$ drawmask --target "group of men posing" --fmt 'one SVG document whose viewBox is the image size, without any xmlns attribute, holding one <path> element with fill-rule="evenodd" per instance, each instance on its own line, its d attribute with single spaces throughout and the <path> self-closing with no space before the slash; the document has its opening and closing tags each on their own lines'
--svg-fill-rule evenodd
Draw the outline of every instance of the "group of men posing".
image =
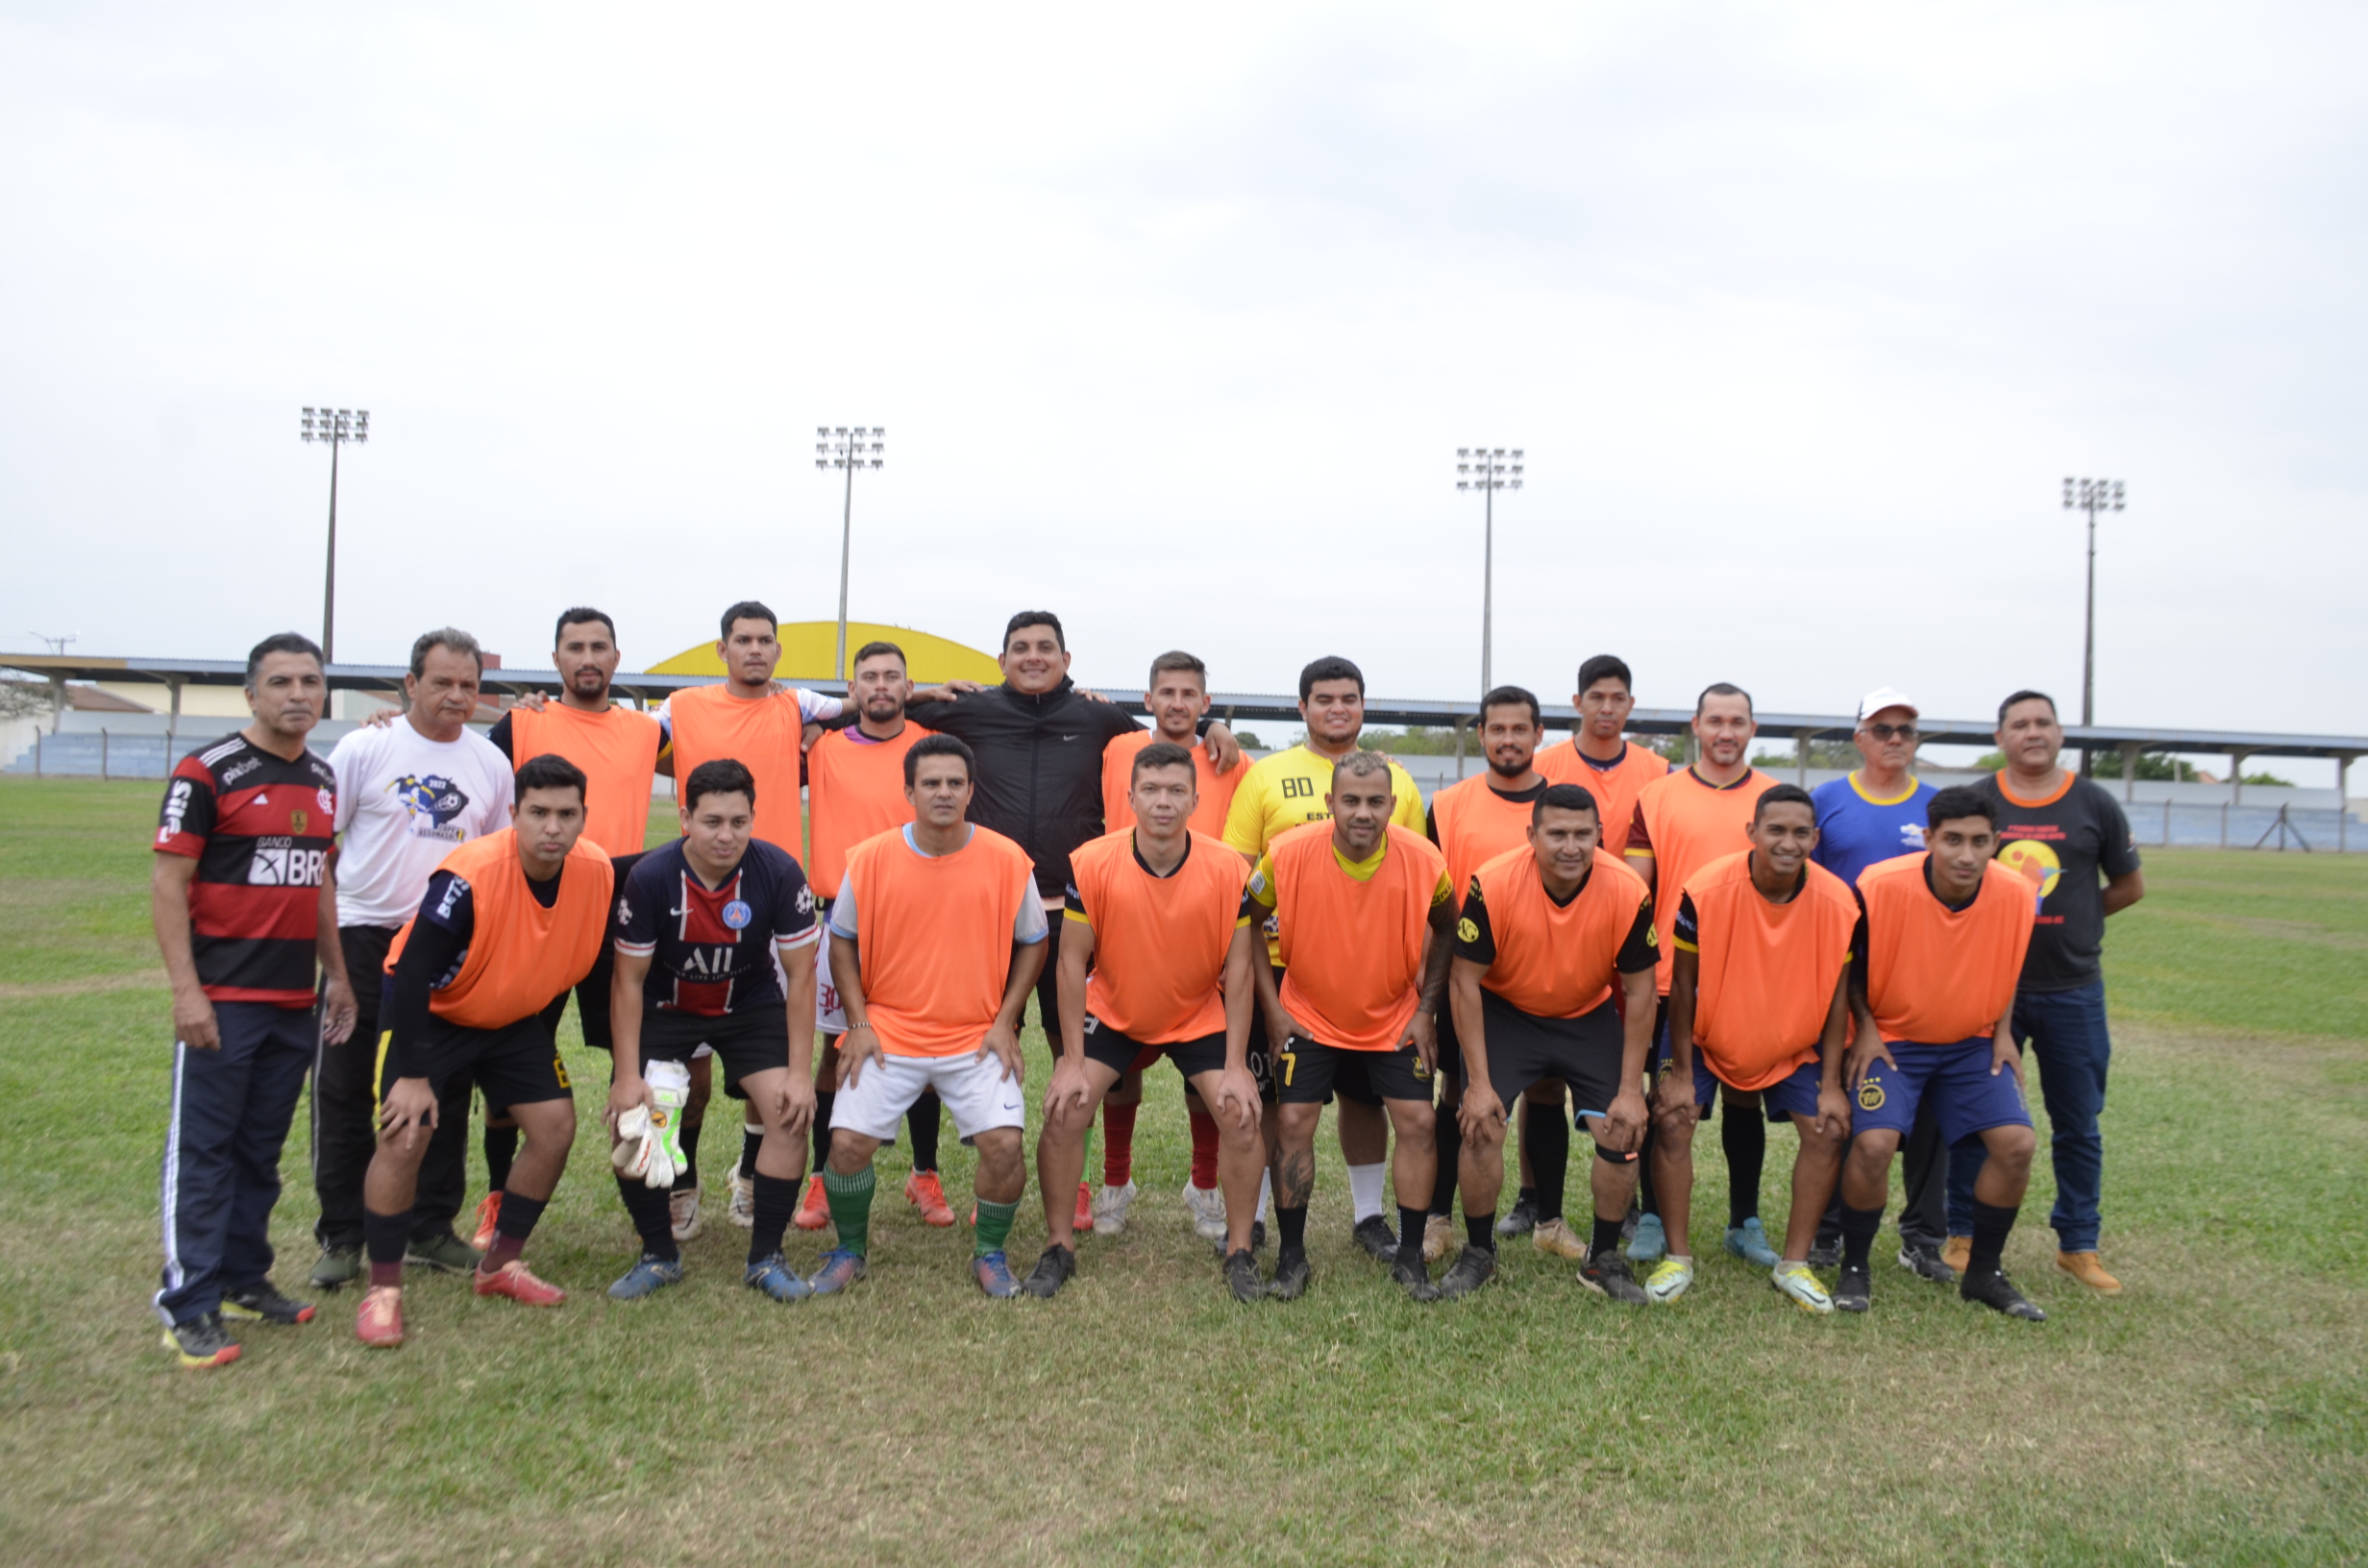
<svg viewBox="0 0 2368 1568">
<path fill-rule="evenodd" d="M 2035 1153 L 2020 1047 L 2035 1046 L 2054 1128 L 2060 1269 L 2095 1290 L 2118 1290 L 2096 1255 L 2107 1040 L 2098 966 L 2103 919 L 2143 893 L 2126 822 L 2109 794 L 2064 772 L 2053 701 L 2020 691 L 2000 707 L 2001 773 L 1938 792 L 1912 777 L 1916 706 L 1887 688 L 1860 705 L 1862 769 L 1811 794 L 1751 767 L 1752 699 L 1723 683 L 1697 698 L 1690 766 L 1624 740 L 1634 680 L 1611 655 L 1581 666 L 1571 740 L 1547 746 L 1535 695 L 1500 686 L 1479 714 L 1487 772 L 1422 798 L 1403 768 L 1362 747 L 1364 678 L 1337 656 L 1300 673 L 1301 744 L 1250 764 L 1210 709 L 1205 665 L 1179 651 L 1153 662 L 1149 728 L 1073 683 L 1058 618 L 1024 611 L 1005 628 L 999 685 L 915 688 L 893 644 L 859 649 L 845 701 L 780 686 L 773 613 L 745 601 L 722 617 L 723 683 L 677 692 L 654 716 L 612 700 L 616 630 L 599 610 L 565 611 L 554 641 L 562 692 L 474 731 L 482 659 L 466 632 L 430 631 L 413 647 L 404 706 L 318 757 L 304 744 L 328 697 L 318 650 L 296 633 L 267 638 L 249 658 L 250 726 L 177 765 L 157 835 L 156 922 L 175 994 L 175 1092 L 163 1173 L 166 1343 L 193 1367 L 236 1359 L 224 1316 L 297 1324 L 315 1313 L 269 1283 L 279 1152 L 309 1069 L 322 1289 L 364 1282 L 357 1333 L 368 1345 L 401 1344 L 405 1266 L 469 1273 L 477 1292 L 547 1307 L 565 1299 L 520 1257 L 567 1163 L 576 1112 L 555 1029 L 572 991 L 585 1040 L 613 1058 L 604 1123 L 641 1255 L 608 1293 L 638 1300 L 676 1283 L 702 1218 L 696 1154 L 713 1059 L 746 1109 L 728 1212 L 751 1231 L 746 1283 L 779 1302 L 844 1291 L 865 1275 L 876 1149 L 906 1132 L 914 1151 L 905 1195 L 929 1224 L 954 1224 L 934 1160 L 941 1115 L 977 1154 L 970 1272 L 986 1294 L 1053 1296 L 1076 1271 L 1076 1233 L 1124 1228 L 1141 1072 L 1167 1055 L 1185 1077 L 1195 1156 L 1185 1200 L 1237 1300 L 1299 1297 L 1312 1277 L 1305 1234 L 1321 1108 L 1334 1103 L 1359 1243 L 1418 1301 L 1465 1295 L 1493 1277 L 1499 1237 L 1526 1234 L 1613 1301 L 1669 1303 L 1689 1288 L 1692 1127 L 1719 1105 L 1732 1190 L 1724 1245 L 1807 1311 L 1865 1311 L 1892 1153 L 1910 1150 L 1900 1263 L 2012 1317 L 2040 1318 L 2000 1266 Z M 1035 1157 L 1048 1242 L 1024 1278 L 1005 1255 L 1026 1177 L 1020 1033 L 1030 991 L 1054 1059 Z M 1769 1120 L 1796 1127 L 1792 1203 L 1780 1250 L 1756 1213 Z M 489 1183 L 473 1242 L 456 1236 L 471 1088 L 483 1096 Z M 1561 1216 L 1573 1127 L 1591 1138 L 1591 1235 Z M 644 851 L 653 778 L 675 777 L 681 836 Z M 786 1261 L 791 1227 L 835 1232 L 814 1269 Z M 1520 1122 L 1518 1201 L 1497 1220 L 1509 1130 Z M 1103 1191 L 1081 1181 L 1096 1113 L 1104 1123 Z M 1466 1239 L 1435 1280 L 1460 1191 Z M 1261 1271 L 1270 1202 L 1277 1254 Z"/>
</svg>

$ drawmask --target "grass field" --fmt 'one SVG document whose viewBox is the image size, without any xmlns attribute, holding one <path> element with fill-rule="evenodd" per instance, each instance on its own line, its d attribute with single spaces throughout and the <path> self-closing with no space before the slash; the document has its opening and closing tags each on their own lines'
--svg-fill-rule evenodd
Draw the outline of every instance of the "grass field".
<svg viewBox="0 0 2368 1568">
<path fill-rule="evenodd" d="M 1464 1304 L 1418 1309 L 1348 1246 L 1346 1188 L 1332 1149 L 1311 1224 L 1318 1282 L 1303 1303 L 1236 1308 L 1182 1218 L 1183 1118 L 1173 1073 L 1154 1074 L 1138 1139 L 1139 1218 L 1125 1237 L 1083 1242 L 1081 1277 L 1053 1304 L 985 1302 L 959 1272 L 967 1234 L 925 1231 L 895 1196 L 901 1159 L 884 1153 L 872 1280 L 847 1299 L 780 1309 L 738 1286 L 743 1234 L 721 1224 L 688 1249 L 691 1281 L 646 1305 L 615 1307 L 600 1293 L 631 1252 L 595 1126 L 605 1063 L 570 1045 L 587 1133 L 531 1251 L 538 1270 L 576 1293 L 555 1314 L 476 1301 L 459 1281 L 424 1279 L 408 1294 L 413 1341 L 393 1355 L 360 1351 L 342 1298 L 308 1329 L 246 1332 L 247 1357 L 226 1372 L 185 1374 L 156 1344 L 156 1170 L 168 1094 L 169 1020 L 144 897 L 154 786 L 1 780 L 0 799 L 0 1536 L 8 1561 L 712 1562 L 1854 1563 L 2333 1562 L 2368 1556 L 2368 860 L 2192 851 L 2149 854 L 2150 898 L 2113 922 L 2108 959 L 2118 1055 L 2109 1114 L 2106 1256 L 2131 1288 L 2102 1301 L 2053 1275 L 2044 1158 L 2007 1262 L 2052 1320 L 2037 1329 L 1994 1318 L 1882 1263 L 1870 1317 L 1810 1319 L 1721 1256 L 1675 1309 L 1623 1313 L 1582 1291 L 1567 1265 L 1517 1247 L 1498 1285 Z M 300 1114 L 276 1228 L 284 1285 L 302 1282 L 312 1215 Z M 1714 1136 L 1699 1141 L 1701 1207 L 1713 1210 L 1725 1178 Z M 1775 1132 L 1764 1213 L 1780 1218 L 1790 1139 Z M 1013 1251 L 1024 1266 L 1041 1243 L 1042 1216 L 1024 1212 Z M 949 1140 L 948 1186 L 966 1207 L 969 1159 Z M 715 1170 L 731 1159 L 728 1115 L 706 1144 Z"/>
</svg>

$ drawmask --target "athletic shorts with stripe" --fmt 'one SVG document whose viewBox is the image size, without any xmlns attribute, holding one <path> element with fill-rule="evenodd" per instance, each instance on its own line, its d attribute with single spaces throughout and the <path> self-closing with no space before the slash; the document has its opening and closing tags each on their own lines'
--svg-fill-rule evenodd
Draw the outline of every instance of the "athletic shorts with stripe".
<svg viewBox="0 0 2368 1568">
<path fill-rule="evenodd" d="M 1768 1121 L 1781 1123 L 1796 1115 L 1813 1122 L 1816 1115 L 1821 1065 L 1813 1059 L 1800 1066 L 1786 1077 L 1754 1091 L 1733 1088 L 1736 1092 L 1760 1094 Z M 1725 1082 L 1710 1066 L 1707 1054 L 1697 1043 L 1694 1053 L 1693 1075 L 1695 1103 L 1706 1110 L 1716 1103 L 1718 1088 Z M 1665 1029 L 1653 1073 L 1656 1086 L 1673 1070 L 1673 1060 Z"/>
<path fill-rule="evenodd" d="M 1491 1086 L 1504 1105 L 1510 1108 L 1524 1090 L 1543 1079 L 1560 1078 L 1570 1087 L 1576 1123 L 1583 1128 L 1588 1117 L 1601 1118 L 1619 1090 L 1625 1029 L 1616 1005 L 1609 999 L 1576 1018 L 1553 1018 L 1529 1016 L 1483 986 L 1481 992 L 1487 1065 Z"/>
<path fill-rule="evenodd" d="M 1150 1066 L 1163 1055 L 1172 1061 L 1186 1081 L 1202 1072 L 1222 1072 L 1225 1060 L 1225 1035 L 1221 1032 L 1192 1040 L 1157 1044 L 1140 1042 L 1106 1024 L 1089 1012 L 1083 1025 L 1085 1057 L 1122 1074 Z M 1270 1076 L 1258 1084 L 1262 1101 L 1272 1104 L 1273 1094 Z"/>
<path fill-rule="evenodd" d="M 1978 1036 L 1948 1045 L 1887 1041 L 1897 1067 L 1888 1066 L 1879 1058 L 1871 1062 L 1854 1099 L 1853 1132 L 1893 1131 L 1905 1138 L 1913 1125 L 1919 1101 L 1930 1098 L 1943 1147 L 1998 1126 L 2032 1126 L 2022 1090 L 2010 1068 L 1991 1074 L 1993 1048 L 1989 1036 Z"/>
</svg>

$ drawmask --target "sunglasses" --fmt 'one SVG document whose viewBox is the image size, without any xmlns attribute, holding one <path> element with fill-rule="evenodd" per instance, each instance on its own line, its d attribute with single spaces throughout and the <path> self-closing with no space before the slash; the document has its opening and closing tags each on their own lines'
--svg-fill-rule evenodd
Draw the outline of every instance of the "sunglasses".
<svg viewBox="0 0 2368 1568">
<path fill-rule="evenodd" d="M 1919 732 L 1915 724 L 1888 724 L 1877 723 L 1864 726 L 1866 733 L 1880 742 L 1915 739 Z"/>
</svg>

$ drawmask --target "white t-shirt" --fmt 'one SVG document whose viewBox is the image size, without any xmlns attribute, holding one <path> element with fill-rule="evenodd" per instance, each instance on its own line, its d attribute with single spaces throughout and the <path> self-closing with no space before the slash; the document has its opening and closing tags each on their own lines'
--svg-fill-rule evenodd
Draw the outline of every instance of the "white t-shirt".
<svg viewBox="0 0 2368 1568">
<path fill-rule="evenodd" d="M 510 762 L 481 733 L 468 728 L 456 741 L 437 742 L 423 736 L 406 717 L 380 728 L 364 726 L 340 739 L 328 758 L 337 777 L 336 829 L 342 837 L 335 874 L 339 925 L 399 926 L 415 915 L 432 871 L 457 845 L 509 826 L 514 787 Z"/>
</svg>

